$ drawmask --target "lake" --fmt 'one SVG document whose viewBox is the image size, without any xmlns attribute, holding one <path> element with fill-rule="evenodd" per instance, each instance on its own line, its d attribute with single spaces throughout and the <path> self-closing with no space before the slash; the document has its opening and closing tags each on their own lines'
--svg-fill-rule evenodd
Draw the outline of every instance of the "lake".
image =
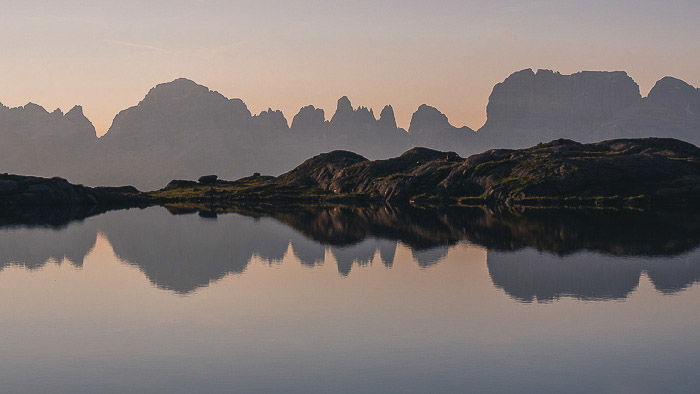
<svg viewBox="0 0 700 394">
<path fill-rule="evenodd" d="M 653 215 L 634 212 L 576 211 L 498 214 L 475 208 L 435 210 L 385 207 L 271 210 L 249 209 L 227 214 L 155 207 L 101 213 L 38 213 L 5 217 L 0 232 L 0 380 L 3 393 L 124 393 L 332 392 L 625 393 L 696 393 L 700 384 L 700 225 L 696 214 Z"/>
</svg>

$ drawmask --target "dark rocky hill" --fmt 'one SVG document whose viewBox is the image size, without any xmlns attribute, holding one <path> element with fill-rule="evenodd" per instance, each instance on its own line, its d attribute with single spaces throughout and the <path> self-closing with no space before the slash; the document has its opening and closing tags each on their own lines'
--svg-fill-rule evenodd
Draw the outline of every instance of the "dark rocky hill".
<svg viewBox="0 0 700 394">
<path fill-rule="evenodd" d="M 558 140 L 521 150 L 491 150 L 465 159 L 453 152 L 442 152 L 424 148 L 414 148 L 395 158 L 373 161 L 348 151 L 335 151 L 313 157 L 292 170 L 278 177 L 252 176 L 232 182 L 221 181 L 209 186 L 186 181 L 173 181 L 165 189 L 152 193 L 152 197 L 175 201 L 290 201 L 297 200 L 320 201 L 338 198 L 396 203 L 443 204 L 485 204 L 511 207 L 520 206 L 622 206 L 646 207 L 661 205 L 684 207 L 695 206 L 700 199 L 700 147 L 673 139 L 648 138 L 611 140 L 590 144 L 583 144 L 568 140 Z"/>
<path fill-rule="evenodd" d="M 72 184 L 60 177 L 48 178 L 4 174 L 0 174 L 0 216 L 14 212 L 20 214 L 28 208 L 57 208 L 66 209 L 70 207 L 90 206 L 117 207 L 137 205 L 142 202 L 146 202 L 144 195 L 132 186 L 118 187 L 100 187 L 96 188 Z"/>
</svg>

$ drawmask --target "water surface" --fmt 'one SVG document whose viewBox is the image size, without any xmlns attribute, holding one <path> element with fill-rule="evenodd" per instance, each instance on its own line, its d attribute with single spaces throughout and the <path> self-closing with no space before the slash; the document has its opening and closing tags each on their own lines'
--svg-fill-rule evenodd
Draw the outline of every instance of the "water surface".
<svg viewBox="0 0 700 394">
<path fill-rule="evenodd" d="M 569 214 L 498 217 L 479 211 L 405 211 L 382 207 L 374 209 L 228 214 L 174 214 L 163 208 L 111 212 L 74 221 L 64 218 L 47 220 L 7 219 L 0 231 L 0 333 L 0 378 L 3 392 L 103 392 L 189 393 L 195 392 L 617 392 L 622 393 L 697 392 L 700 382 L 700 314 L 700 252 L 695 218 L 645 216 L 638 214 Z"/>
</svg>

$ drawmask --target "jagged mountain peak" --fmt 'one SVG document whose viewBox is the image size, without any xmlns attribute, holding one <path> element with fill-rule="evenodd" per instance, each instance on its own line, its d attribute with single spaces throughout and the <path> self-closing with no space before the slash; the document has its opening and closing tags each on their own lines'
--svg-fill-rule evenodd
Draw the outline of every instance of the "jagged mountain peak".
<svg viewBox="0 0 700 394">
<path fill-rule="evenodd" d="M 348 112 L 353 110 L 353 108 L 351 102 L 347 96 L 342 96 L 342 97 L 338 99 L 337 104 L 336 112 Z"/>
<path fill-rule="evenodd" d="M 372 122 L 376 121 L 375 115 L 374 114 L 373 109 L 363 106 L 359 106 L 355 112 L 357 114 L 357 118 L 361 121 L 368 122 Z"/>
<path fill-rule="evenodd" d="M 105 141 L 116 141 L 115 138 L 119 138 L 123 149 L 137 149 L 140 144 L 149 143 L 167 138 L 184 138 L 195 133 L 211 133 L 220 137 L 231 130 L 247 130 L 252 119 L 251 113 L 241 99 L 229 99 L 217 92 L 186 78 L 180 78 L 173 81 L 155 85 L 137 105 L 122 111 L 115 117 L 109 130 L 100 140 Z"/>
<path fill-rule="evenodd" d="M 83 107 L 79 105 L 76 105 L 68 111 L 65 115 L 66 117 L 73 118 L 84 118 L 85 116 L 83 111 Z M 58 108 L 57 111 L 61 111 Z"/>
<path fill-rule="evenodd" d="M 37 113 L 48 114 L 50 113 L 42 106 L 32 102 L 30 102 L 25 105 L 22 108 L 26 111 Z"/>
<path fill-rule="evenodd" d="M 253 116 L 253 121 L 260 127 L 267 130 L 271 130 L 288 129 L 288 124 L 286 118 L 281 110 L 274 110 L 269 108 L 266 110 L 261 112 L 257 115 Z"/>
<path fill-rule="evenodd" d="M 392 105 L 386 105 L 382 110 L 380 114 L 379 121 L 380 126 L 387 129 L 396 129 L 397 127 L 394 111 Z"/>
<path fill-rule="evenodd" d="M 189 89 L 196 90 L 200 90 L 203 88 L 209 89 L 204 86 L 199 84 L 194 81 L 187 78 L 181 77 L 169 82 L 160 83 L 156 85 L 153 89 L 162 89 L 171 88 L 175 89 L 175 88 L 184 90 Z"/>
<path fill-rule="evenodd" d="M 373 110 L 364 106 L 360 106 L 355 110 L 347 96 L 343 96 L 338 101 L 336 111 L 331 120 L 332 124 L 345 126 L 360 125 L 360 124 L 365 125 L 370 124 L 376 121 Z"/>
<path fill-rule="evenodd" d="M 657 81 L 655 85 L 650 91 L 646 100 L 651 104 L 660 108 L 665 108 L 673 113 L 685 115 L 697 119 L 700 115 L 700 90 L 682 80 L 672 77 L 667 76 Z"/>
<path fill-rule="evenodd" d="M 654 87 L 650 91 L 648 97 L 653 99 L 653 97 L 670 93 L 691 94 L 696 94 L 698 90 L 694 87 L 686 82 L 677 78 L 666 76 L 655 83 Z"/>
<path fill-rule="evenodd" d="M 441 130 L 454 127 L 449 122 L 447 116 L 434 107 L 430 106 L 426 104 L 422 104 L 412 116 L 409 128 L 409 133 L 413 134 L 423 132 L 421 131 L 436 130 Z"/>
<path fill-rule="evenodd" d="M 79 105 L 76 105 L 68 111 L 63 117 L 67 121 L 72 124 L 77 128 L 77 132 L 84 136 L 89 136 L 90 140 L 96 139 L 97 137 L 95 128 L 91 121 L 85 116 L 83 111 L 83 107 Z"/>
<path fill-rule="evenodd" d="M 309 105 L 301 108 L 299 111 L 293 118 L 291 128 L 298 130 L 312 130 L 317 129 L 322 126 L 325 121 L 325 114 L 323 109 L 317 108 L 313 105 Z"/>
<path fill-rule="evenodd" d="M 331 120 L 332 123 L 336 123 L 346 121 L 351 118 L 354 111 L 351 102 L 347 96 L 343 96 L 338 100 L 336 110 Z"/>
<path fill-rule="evenodd" d="M 217 91 L 211 90 L 207 87 L 185 78 L 179 78 L 172 81 L 159 84 L 151 88 L 139 105 L 144 106 L 152 105 L 157 106 L 167 105 L 175 103 L 182 103 L 206 100 L 223 102 L 229 100 Z"/>
<path fill-rule="evenodd" d="M 452 127 L 446 114 L 427 104 L 421 105 L 413 114 L 408 132 L 397 128 L 395 110 L 389 105 L 383 107 L 377 119 L 372 109 L 364 106 L 354 107 L 347 95 L 338 99 L 335 113 L 330 121 L 326 120 L 324 110 L 311 105 L 301 108 L 291 121 L 292 133 L 275 133 L 289 124 L 281 111 L 268 109 L 253 116 L 241 99 L 230 99 L 185 77 L 153 86 L 140 103 L 119 113 L 108 132 L 88 158 L 80 157 L 71 138 L 80 135 L 74 140 L 86 140 L 87 131 L 94 135 L 94 129 L 78 105 L 63 115 L 59 109 L 49 114 L 42 106 L 30 103 L 22 107 L 10 108 L 0 105 L 0 133 L 19 141 L 31 137 L 29 148 L 15 149 L 18 143 L 7 143 L 5 166 L 31 173 L 55 175 L 52 165 L 39 166 L 32 162 L 37 155 L 35 147 L 46 141 L 48 152 L 56 140 L 70 140 L 65 149 L 73 173 L 92 172 L 80 179 L 81 183 L 96 184 L 133 182 L 142 187 L 160 186 L 167 178 L 215 173 L 225 177 L 242 176 L 253 172 L 280 173 L 290 165 L 319 152 L 344 149 L 375 158 L 396 155 L 412 146 L 423 146 L 443 150 L 453 150 L 463 155 L 486 149 L 530 146 L 562 137 L 587 142 L 620 137 L 671 136 L 697 143 L 700 120 L 700 91 L 678 79 L 667 77 L 660 80 L 644 100 L 639 93 L 639 87 L 625 72 L 587 71 L 566 75 L 550 70 L 528 68 L 512 74 L 494 88 L 487 107 L 488 121 L 479 133 L 469 133 L 472 129 Z M 95 169 L 84 169 L 84 162 Z"/>
</svg>

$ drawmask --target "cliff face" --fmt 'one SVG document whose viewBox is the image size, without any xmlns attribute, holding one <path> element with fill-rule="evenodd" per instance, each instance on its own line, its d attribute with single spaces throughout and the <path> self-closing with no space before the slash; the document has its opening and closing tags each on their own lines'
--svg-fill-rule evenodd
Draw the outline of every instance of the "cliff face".
<svg viewBox="0 0 700 394">
<path fill-rule="evenodd" d="M 564 75 L 547 70 L 534 71 L 528 69 L 513 74 L 494 87 L 487 108 L 487 122 L 480 130 L 480 142 L 499 147 L 518 148 L 558 138 L 566 138 L 589 142 L 612 138 L 657 137 L 668 137 L 679 138 L 694 143 L 700 143 L 700 94 L 697 89 L 678 79 L 667 77 L 659 81 L 646 98 L 642 98 L 637 84 L 624 72 L 597 72 L 585 71 L 570 75 Z"/>
<path fill-rule="evenodd" d="M 548 70 L 538 70 L 536 73 L 529 69 L 512 74 L 503 82 L 496 85 L 489 99 L 487 110 L 488 126 L 504 125 L 553 128 L 560 127 L 578 127 L 599 124 L 612 119 L 615 113 L 637 104 L 641 99 L 638 85 L 624 72 L 582 72 L 570 75 L 564 75 Z"/>
</svg>

